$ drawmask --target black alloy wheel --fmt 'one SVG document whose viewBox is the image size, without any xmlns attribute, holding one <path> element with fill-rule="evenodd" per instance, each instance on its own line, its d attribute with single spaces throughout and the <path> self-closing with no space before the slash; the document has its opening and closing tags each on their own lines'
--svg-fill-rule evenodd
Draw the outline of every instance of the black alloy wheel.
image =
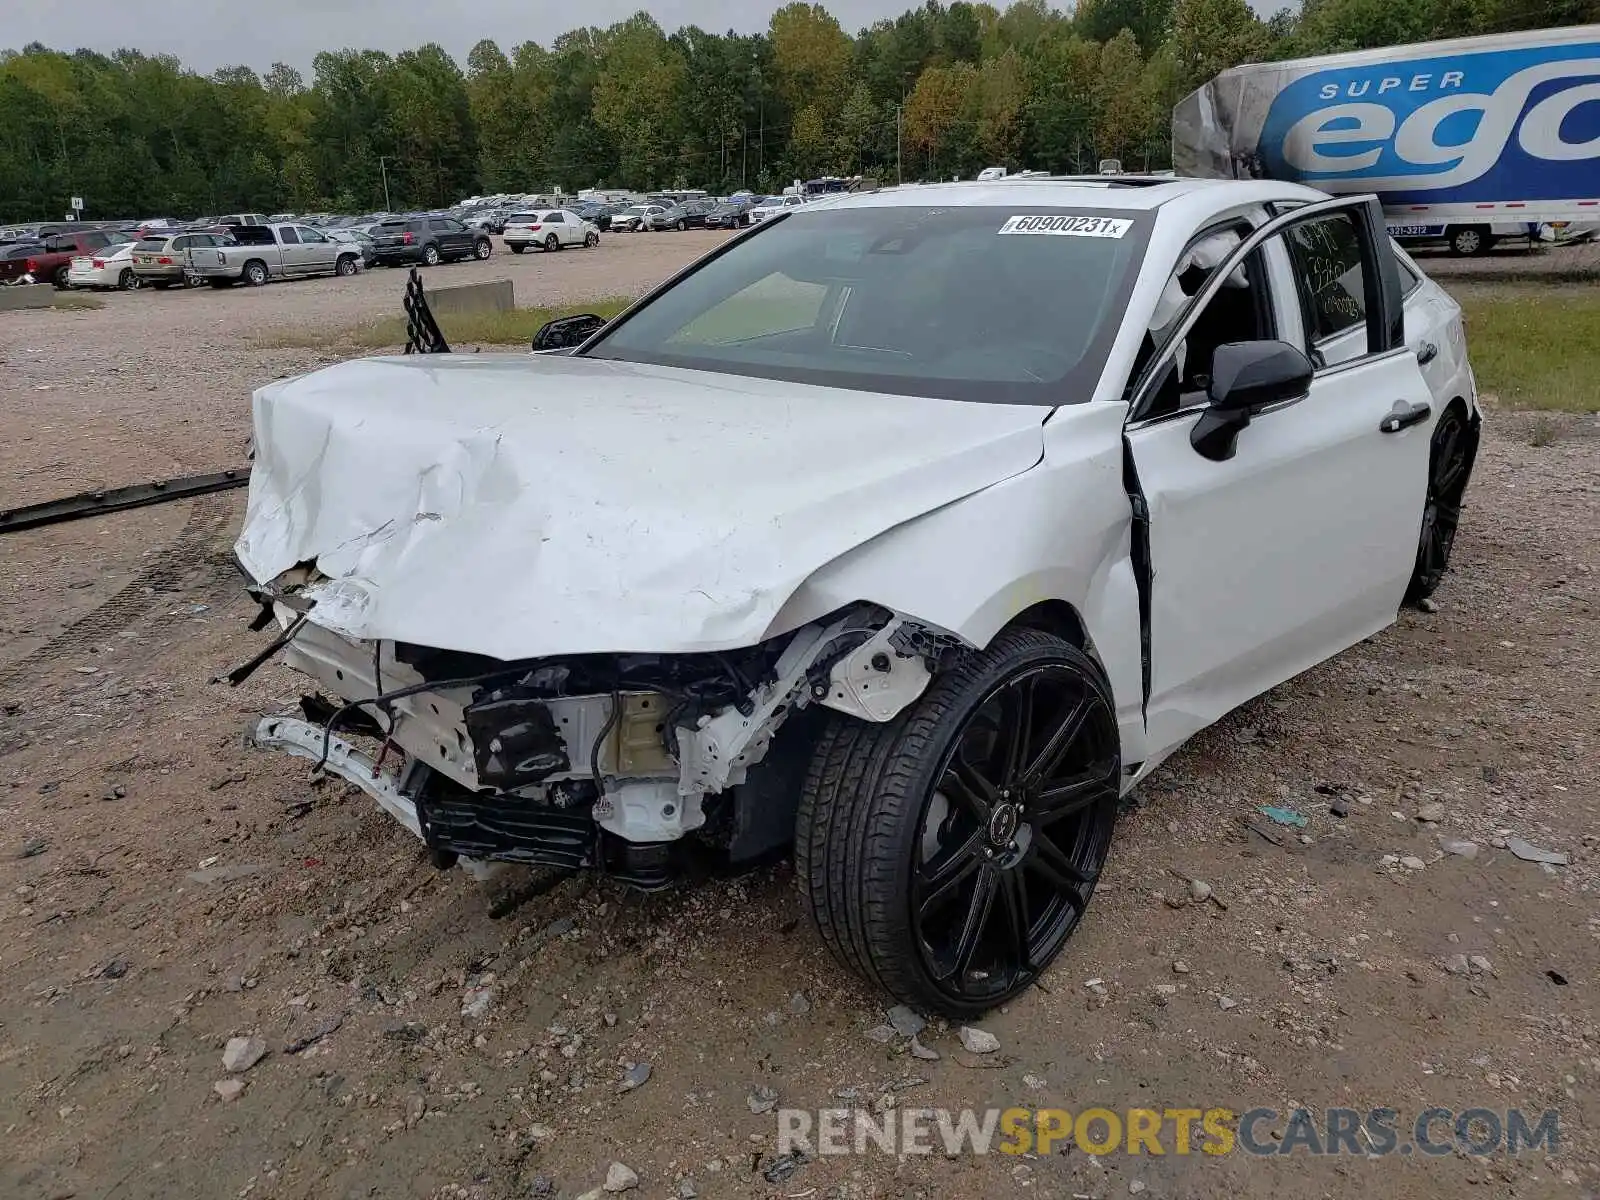
<svg viewBox="0 0 1600 1200">
<path fill-rule="evenodd" d="M 1451 403 L 1436 426 L 1430 442 L 1429 473 L 1416 562 L 1404 601 L 1413 604 L 1431 595 L 1440 584 L 1447 570 L 1459 523 L 1462 502 L 1476 454 L 1478 434 L 1459 403 Z"/>
<path fill-rule="evenodd" d="M 955 1017 L 977 1016 L 1026 990 L 1059 953 L 1084 915 L 1106 859 L 1120 800 L 1121 762 L 1114 702 L 1098 666 L 1072 644 L 1037 630 L 1014 630 L 941 675 L 907 711 L 883 726 L 842 719 L 823 734 L 806 781 L 798 823 L 796 865 L 820 933 L 839 959 L 909 1005 Z"/>
</svg>

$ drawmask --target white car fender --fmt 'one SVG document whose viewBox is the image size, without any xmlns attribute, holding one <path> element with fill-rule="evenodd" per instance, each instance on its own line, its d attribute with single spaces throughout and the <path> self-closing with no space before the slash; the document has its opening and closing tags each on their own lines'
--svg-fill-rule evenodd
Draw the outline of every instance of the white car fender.
<svg viewBox="0 0 1600 1200">
<path fill-rule="evenodd" d="M 1122 404 L 1090 403 L 1059 408 L 1045 425 L 1045 456 L 1035 467 L 896 527 L 829 562 L 806 579 L 779 612 L 767 636 L 798 628 L 855 601 L 871 601 L 952 633 L 972 646 L 984 646 L 1017 615 L 1044 602 L 1062 602 L 1072 607 L 1088 636 L 1089 650 L 1104 666 L 1116 700 L 1127 761 L 1138 761 L 1143 750 L 1142 673 L 1138 594 L 1130 557 L 1132 511 L 1123 481 Z"/>
</svg>

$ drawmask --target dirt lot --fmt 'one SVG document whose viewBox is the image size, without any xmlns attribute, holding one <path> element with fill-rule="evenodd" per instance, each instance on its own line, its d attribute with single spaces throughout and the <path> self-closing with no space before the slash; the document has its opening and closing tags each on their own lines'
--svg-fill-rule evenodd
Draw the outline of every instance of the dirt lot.
<svg viewBox="0 0 1600 1200">
<path fill-rule="evenodd" d="M 1592 416 L 1549 423 L 1497 412 L 1490 421 L 1451 575 L 1432 614 L 1406 614 L 1394 628 L 1253 703 L 1202 735 L 1135 795 L 1090 917 L 1044 985 L 984 1023 L 1001 1048 L 972 1056 L 940 1022 L 921 1034 L 937 1062 L 871 1039 L 883 1008 L 830 961 L 803 920 L 786 864 L 646 898 L 585 879 L 525 900 L 431 868 L 416 842 L 349 788 L 308 786 L 305 765 L 243 749 L 240 732 L 250 714 L 293 703 L 297 678 L 271 665 L 236 692 L 207 682 L 259 646 L 226 555 L 243 504 L 240 492 L 5 537 L 0 544 L 0 1190 L 3 1198 L 573 1197 L 599 1185 L 614 1160 L 638 1173 L 640 1196 L 1173 1197 L 1584 1197 L 1600 1191 L 1599 721 L 1600 438 Z M 243 461 L 250 387 L 318 364 L 316 352 L 254 349 L 251 332 L 291 323 L 346 323 L 392 312 L 403 277 L 385 272 L 244 291 L 112 296 L 101 312 L 7 314 L 0 326 L 0 505 Z M 1278 1108 L 1395 1107 L 1407 1123 L 1426 1107 L 1560 1110 L 1558 1154 L 1260 1158 L 1249 1155 L 856 1156 L 775 1161 L 776 1122 L 759 1087 L 788 1107 Z M 637 292 L 705 248 L 717 235 L 606 240 L 598 251 L 447 267 L 446 281 L 513 275 L 524 305 Z M 223 1045 L 234 1035 L 259 1035 L 269 1048 L 235 1101 L 219 1099 Z M 1544 868 L 1502 848 L 1511 836 L 1571 855 L 1570 866 Z M 1260 804 L 1287 805 L 1310 817 L 1303 836 L 1259 816 Z M 1177 873 L 1204 879 L 1223 903 L 1185 903 Z M 651 1068 L 642 1087 L 620 1090 L 639 1063 Z"/>
</svg>

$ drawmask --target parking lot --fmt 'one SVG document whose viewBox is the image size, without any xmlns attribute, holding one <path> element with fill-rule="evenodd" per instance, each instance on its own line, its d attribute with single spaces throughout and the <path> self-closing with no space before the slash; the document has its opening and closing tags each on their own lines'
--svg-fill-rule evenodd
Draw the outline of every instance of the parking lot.
<svg viewBox="0 0 1600 1200">
<path fill-rule="evenodd" d="M 302 688 L 287 669 L 270 664 L 235 692 L 209 681 L 259 648 L 228 554 L 244 505 L 241 491 L 7 536 L 0 543 L 0 1123 L 0 1197 L 572 1197 L 600 1185 L 613 1159 L 637 1172 L 641 1196 L 1348 1196 L 1375 1178 L 1395 1198 L 1581 1196 L 1600 1186 L 1600 906 L 1599 622 L 1595 610 L 1600 524 L 1600 425 L 1592 415 L 1551 418 L 1492 408 L 1453 565 L 1432 613 L 1406 612 L 1395 627 L 1251 703 L 1196 739 L 1135 794 L 1089 919 L 1042 985 L 985 1022 L 1000 1050 L 970 1055 L 940 1021 L 921 1034 L 937 1061 L 874 1039 L 883 1008 L 830 960 L 804 920 L 787 863 L 646 897 L 593 877 L 520 896 L 529 876 L 488 889 L 429 865 L 419 844 L 350 787 L 308 784 L 305 765 L 243 748 L 247 716 L 292 704 Z M 6 313 L 0 320 L 0 506 L 246 462 L 251 388 L 344 356 L 337 346 L 273 348 L 273 332 L 348 328 L 399 313 L 403 271 L 248 288 L 111 294 L 99 310 Z M 1336 1097 L 1354 1107 L 1561 1109 L 1561 1154 L 1410 1159 L 1040 1155 L 778 1158 L 766 1088 L 786 1107 L 1286 1108 Z M 639 294 L 727 236 L 695 233 L 606 237 L 596 250 L 494 257 L 428 271 L 429 286 L 511 277 L 522 307 Z M 1453 289 L 1594 289 L 1595 265 L 1587 249 L 1562 258 L 1423 259 Z M 227 1039 L 260 1034 L 270 1050 L 230 1104 L 213 1093 Z M 1512 837 L 1571 855 L 1571 865 L 1544 867 L 1505 848 Z M 1263 804 L 1303 813 L 1304 831 L 1265 820 Z M 1182 877 L 1204 880 L 1219 903 L 1193 901 Z M 490 992 L 488 1007 L 463 1017 L 474 986 Z"/>
</svg>

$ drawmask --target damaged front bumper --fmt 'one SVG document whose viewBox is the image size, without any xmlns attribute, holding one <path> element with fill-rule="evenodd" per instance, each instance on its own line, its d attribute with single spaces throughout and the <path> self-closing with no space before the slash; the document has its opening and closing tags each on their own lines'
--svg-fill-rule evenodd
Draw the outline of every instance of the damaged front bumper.
<svg viewBox="0 0 1600 1200">
<path fill-rule="evenodd" d="M 886 609 L 862 603 L 756 648 L 727 654 L 587 655 L 510 664 L 383 642 L 360 642 L 305 620 L 285 648 L 287 664 L 312 677 L 344 706 L 334 718 L 359 713 L 384 753 L 369 756 L 330 728 L 289 717 L 263 717 L 251 732 L 254 744 L 308 758 L 360 787 L 430 847 L 440 865 L 511 862 L 600 869 L 642 887 L 663 886 L 675 875 L 687 834 L 730 844 L 743 834 L 757 852 L 788 836 L 797 786 L 751 785 L 751 770 L 767 760 L 782 730 L 813 705 L 874 722 L 888 721 L 924 691 L 944 656 L 962 648 L 958 638 Z M 259 588 L 283 628 L 310 614 L 294 595 Z M 387 754 L 405 762 L 394 778 L 378 768 Z"/>
</svg>

